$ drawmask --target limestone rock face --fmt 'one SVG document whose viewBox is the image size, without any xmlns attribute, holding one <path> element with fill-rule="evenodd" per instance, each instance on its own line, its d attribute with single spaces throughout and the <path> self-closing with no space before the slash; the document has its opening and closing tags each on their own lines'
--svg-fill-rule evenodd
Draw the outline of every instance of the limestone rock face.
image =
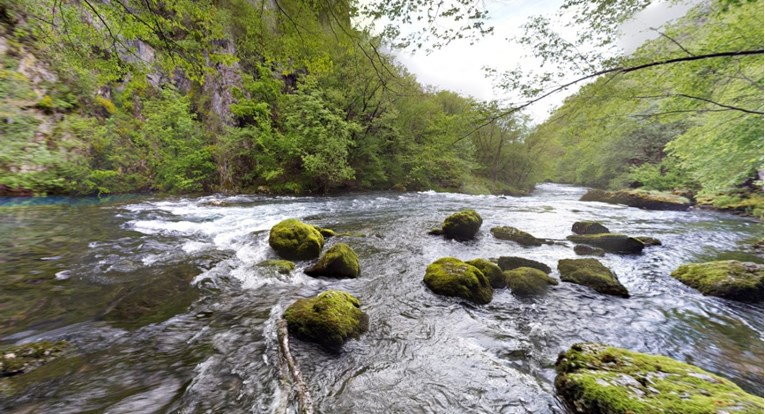
<svg viewBox="0 0 765 414">
<path fill-rule="evenodd" d="M 632 207 L 651 210 L 665 210 L 686 211 L 690 206 L 690 201 L 686 198 L 669 193 L 641 190 L 631 190 L 609 191 L 591 189 L 585 195 L 580 198 L 580 201 L 596 201 L 614 204 L 623 204 Z"/>
<path fill-rule="evenodd" d="M 442 233 L 446 238 L 461 241 L 465 241 L 473 239 L 479 230 L 482 223 L 482 219 L 480 215 L 473 210 L 465 210 L 451 215 L 445 219 L 442 229 Z"/>
<path fill-rule="evenodd" d="M 357 254 L 346 243 L 339 243 L 330 248 L 326 252 L 315 265 L 310 268 L 305 270 L 305 273 L 311 276 L 322 276 L 338 278 L 354 278 L 358 277 L 360 270 L 359 262 Z"/>
<path fill-rule="evenodd" d="M 490 230 L 493 236 L 498 239 L 514 241 L 524 247 L 535 246 L 541 246 L 544 242 L 528 233 L 516 228 L 507 226 L 502 226 L 500 227 L 495 227 Z"/>
<path fill-rule="evenodd" d="M 562 281 L 574 283 L 589 287 L 598 292 L 628 298 L 629 294 L 627 290 L 618 280 L 613 272 L 595 259 L 587 258 L 589 259 L 561 259 L 558 263 L 558 269 L 560 273 Z"/>
<path fill-rule="evenodd" d="M 528 267 L 521 267 L 504 272 L 507 283 L 513 294 L 522 296 L 537 295 L 545 293 L 549 285 L 557 285 L 558 281 L 540 270 Z"/>
<path fill-rule="evenodd" d="M 319 256 L 324 244 L 324 236 L 313 226 L 304 223 L 296 219 L 287 219 L 272 227 L 269 237 L 269 244 L 276 252 L 281 257 L 288 260 L 307 260 L 315 258 Z"/>
<path fill-rule="evenodd" d="M 682 413 L 704 414 L 763 413 L 763 399 L 745 392 L 730 381 L 691 365 L 663 356 L 650 355 L 594 343 L 573 344 L 568 351 L 559 355 L 556 365 L 555 387 L 558 394 L 574 414 L 629 414 Z"/>
<path fill-rule="evenodd" d="M 685 284 L 698 290 L 703 294 L 746 302 L 763 302 L 763 265 L 750 262 L 741 262 L 733 260 L 725 260 L 694 264 L 689 264 L 681 266 L 670 275 Z"/>
<path fill-rule="evenodd" d="M 578 221 L 573 224 L 571 231 L 576 234 L 582 235 L 583 234 L 594 234 L 609 233 L 609 229 L 597 222 L 591 221 Z"/>
<path fill-rule="evenodd" d="M 640 254 L 645 246 L 639 239 L 620 234 L 608 233 L 601 234 L 575 235 L 568 236 L 567 239 L 579 244 L 584 244 L 600 248 L 608 252 L 623 254 Z"/>
<path fill-rule="evenodd" d="M 286 309 L 283 316 L 286 321 L 290 332 L 299 338 L 311 342 L 315 342 L 332 351 L 337 351 L 349 338 L 356 338 L 368 330 L 368 316 L 360 310 L 361 303 L 357 298 L 346 292 L 337 290 L 329 290 L 311 298 L 299 299 Z"/>
<path fill-rule="evenodd" d="M 458 259 L 450 257 L 445 257 L 435 261 L 428 266 L 424 278 L 424 282 L 429 289 L 435 293 L 446 296 L 457 297 L 465 299 L 480 304 L 488 304 L 492 299 L 493 293 L 493 289 L 488 279 L 479 269 Z"/>
</svg>

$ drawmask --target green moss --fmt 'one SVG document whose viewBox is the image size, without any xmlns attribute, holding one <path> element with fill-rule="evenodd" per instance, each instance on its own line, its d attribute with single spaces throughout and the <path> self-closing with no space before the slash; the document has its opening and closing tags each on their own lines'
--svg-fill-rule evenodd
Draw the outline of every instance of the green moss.
<svg viewBox="0 0 765 414">
<path fill-rule="evenodd" d="M 557 285 L 559 281 L 550 277 L 544 272 L 535 268 L 525 267 L 520 267 L 515 269 L 503 272 L 503 276 L 505 277 L 507 285 L 515 295 L 536 295 L 545 293 L 549 285 Z"/>
<path fill-rule="evenodd" d="M 360 272 L 359 262 L 357 254 L 346 243 L 338 243 L 330 248 L 319 260 L 315 265 L 305 271 L 306 274 L 313 276 L 323 276 L 339 278 L 357 278 Z"/>
<path fill-rule="evenodd" d="M 321 233 L 312 226 L 304 223 L 296 219 L 287 219 L 272 227 L 269 238 L 269 245 L 283 258 L 291 260 L 306 260 L 318 257 L 324 244 L 324 238 Z"/>
<path fill-rule="evenodd" d="M 507 283 L 500 267 L 496 264 L 486 259 L 478 258 L 466 262 L 466 263 L 475 267 L 481 271 L 488 279 L 493 288 L 506 288 Z"/>
<path fill-rule="evenodd" d="M 277 260 L 267 260 L 259 263 L 258 266 L 263 267 L 271 267 L 275 269 L 278 273 L 283 274 L 289 274 L 295 267 L 295 263 L 291 261 L 285 260 L 281 260 L 275 259 Z"/>
<path fill-rule="evenodd" d="M 493 293 L 493 289 L 489 281 L 483 273 L 477 268 L 458 259 L 450 257 L 446 257 L 437 260 L 428 266 L 424 278 L 424 282 L 429 289 L 438 294 L 446 296 L 459 297 L 480 304 L 485 304 L 491 301 Z"/>
<path fill-rule="evenodd" d="M 491 230 L 492 235 L 497 239 L 513 241 L 523 246 L 540 246 L 543 244 L 542 240 L 538 239 L 530 234 L 516 228 L 507 226 L 493 227 Z"/>
<path fill-rule="evenodd" d="M 571 231 L 576 234 L 594 234 L 609 233 L 609 229 L 597 222 L 593 221 L 578 221 L 573 224 Z"/>
<path fill-rule="evenodd" d="M 640 254 L 645 246 L 641 241 L 635 238 L 620 234 L 605 233 L 603 234 L 573 235 L 567 237 L 567 239 L 576 243 L 589 245 L 601 248 L 608 252 L 627 254 Z"/>
<path fill-rule="evenodd" d="M 320 227 L 316 226 L 313 226 L 325 239 L 333 237 L 337 235 L 336 232 L 330 229 Z"/>
<path fill-rule="evenodd" d="M 529 259 L 524 258 L 520 257 L 510 256 L 502 256 L 498 258 L 497 264 L 503 271 L 512 270 L 521 267 L 528 267 L 537 269 L 542 271 L 548 275 L 552 270 L 550 267 L 543 263 Z"/>
<path fill-rule="evenodd" d="M 592 189 L 587 192 L 579 201 L 596 201 L 614 204 L 622 204 L 634 207 L 652 210 L 672 210 L 683 211 L 689 208 L 690 202 L 687 198 L 669 193 L 654 191 L 649 191 L 637 189 L 633 190 L 607 191 Z"/>
<path fill-rule="evenodd" d="M 356 338 L 368 330 L 368 316 L 360 310 L 361 303 L 357 298 L 346 292 L 335 290 L 328 290 L 312 298 L 299 299 L 287 308 L 283 315 L 288 324 L 289 330 L 297 337 L 304 340 L 318 343 L 332 351 L 337 351 L 349 338 Z"/>
<path fill-rule="evenodd" d="M 648 355 L 598 344 L 574 344 L 571 349 L 559 356 L 556 366 L 555 386 L 558 393 L 574 413 L 603 414 L 651 414 L 655 413 L 700 414 L 735 413 L 763 413 L 763 398 L 747 394 L 732 382 L 691 365 L 662 356 Z"/>
<path fill-rule="evenodd" d="M 67 346 L 67 343 L 63 341 L 55 342 L 43 341 L 15 346 L 0 348 L 0 377 L 4 377 L 22 374 L 49 362 L 61 354 Z"/>
<path fill-rule="evenodd" d="M 443 234 L 446 238 L 464 241 L 473 239 L 477 233 L 482 223 L 482 218 L 475 210 L 464 210 L 463 211 L 453 214 L 446 218 L 443 224 Z"/>
<path fill-rule="evenodd" d="M 705 295 L 709 295 L 747 302 L 761 302 L 763 298 L 763 265 L 749 262 L 741 262 L 733 260 L 732 260 L 683 265 L 670 274 L 683 283 L 696 289 Z"/>
<path fill-rule="evenodd" d="M 561 259 L 558 263 L 558 269 L 560 273 L 562 281 L 574 283 L 589 287 L 601 293 L 625 297 L 629 297 L 628 291 L 618 280 L 613 272 L 602 264 L 597 259 Z"/>
<path fill-rule="evenodd" d="M 600 248 L 581 244 L 574 245 L 574 252 L 578 255 L 584 255 L 597 256 L 601 257 L 605 256 L 605 250 Z"/>
</svg>

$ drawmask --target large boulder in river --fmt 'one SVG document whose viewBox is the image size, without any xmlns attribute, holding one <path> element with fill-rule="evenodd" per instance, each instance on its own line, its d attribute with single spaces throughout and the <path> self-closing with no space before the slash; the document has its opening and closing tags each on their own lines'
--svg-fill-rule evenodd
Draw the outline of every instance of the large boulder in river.
<svg viewBox="0 0 765 414">
<path fill-rule="evenodd" d="M 594 189 L 590 189 L 587 193 L 580 198 L 580 201 L 596 201 L 614 204 L 623 204 L 628 206 L 651 210 L 667 210 L 686 211 L 690 206 L 691 202 L 687 198 L 669 193 L 641 190 L 631 190 L 609 191 Z"/>
<path fill-rule="evenodd" d="M 533 246 L 541 246 L 544 242 L 528 233 L 516 228 L 507 226 L 502 226 L 500 227 L 495 227 L 490 230 L 493 236 L 498 239 L 514 241 L 524 247 Z"/>
<path fill-rule="evenodd" d="M 488 279 L 478 268 L 453 257 L 445 257 L 437 260 L 428 266 L 424 278 L 424 282 L 429 289 L 435 293 L 446 296 L 457 297 L 462 298 L 480 304 L 488 304 L 492 299 L 493 293 L 493 289 Z"/>
<path fill-rule="evenodd" d="M 628 298 L 629 294 L 627 290 L 618 280 L 614 273 L 595 259 L 588 258 L 586 259 L 561 259 L 558 263 L 558 268 L 560 275 L 562 281 L 574 283 L 589 287 L 598 292 Z"/>
<path fill-rule="evenodd" d="M 505 288 L 507 284 L 501 268 L 496 264 L 486 259 L 478 258 L 465 262 L 479 269 L 488 279 L 493 288 Z"/>
<path fill-rule="evenodd" d="M 482 218 L 475 210 L 464 210 L 457 213 L 455 213 L 446 218 L 442 227 L 442 232 L 443 236 L 449 239 L 454 239 L 460 241 L 465 241 L 473 239 L 477 233 L 482 223 Z"/>
<path fill-rule="evenodd" d="M 328 249 L 315 265 L 305 270 L 305 273 L 311 276 L 323 276 L 337 278 L 357 278 L 360 272 L 359 262 L 357 254 L 346 243 L 338 243 Z"/>
<path fill-rule="evenodd" d="M 504 271 L 511 270 L 521 267 L 528 267 L 537 269 L 542 271 L 548 275 L 552 270 L 549 266 L 543 263 L 529 259 L 524 258 L 520 257 L 510 256 L 500 256 L 497 261 L 498 266 Z"/>
<path fill-rule="evenodd" d="M 286 309 L 283 316 L 288 325 L 289 331 L 299 338 L 307 341 L 319 343 L 331 351 L 337 351 L 349 338 L 356 338 L 368 330 L 368 316 L 360 310 L 360 302 L 357 298 L 346 292 L 337 290 L 329 290 L 311 298 L 299 299 Z"/>
<path fill-rule="evenodd" d="M 556 365 L 555 389 L 572 413 L 591 414 L 649 414 L 662 413 L 727 414 L 742 413 L 761 414 L 763 410 L 763 399 L 745 392 L 731 381 L 688 364 L 663 356 L 645 354 L 594 343 L 575 344 L 566 352 L 559 355 Z"/>
<path fill-rule="evenodd" d="M 578 221 L 573 224 L 571 230 L 573 233 L 581 235 L 584 234 L 594 234 L 609 233 L 609 229 L 597 222 L 593 221 Z"/>
<path fill-rule="evenodd" d="M 641 253 L 645 246 L 641 241 L 635 238 L 620 234 L 608 233 L 600 234 L 574 235 L 567 236 L 567 239 L 579 244 L 584 244 L 600 248 L 608 252 L 626 254 L 637 254 Z"/>
<path fill-rule="evenodd" d="M 528 267 L 520 267 L 512 270 L 506 271 L 504 273 L 507 285 L 511 290 L 513 294 L 522 296 L 533 295 L 537 295 L 545 293 L 549 285 L 557 285 L 558 281 L 540 270 Z"/>
<path fill-rule="evenodd" d="M 702 294 L 720 297 L 739 301 L 752 302 L 763 302 L 763 265 L 750 262 L 741 262 L 733 260 L 725 260 L 694 264 L 689 264 L 681 266 L 670 275 L 685 284 L 699 290 Z"/>
<path fill-rule="evenodd" d="M 324 244 L 324 236 L 313 226 L 304 223 L 296 219 L 287 219 L 277 224 L 271 229 L 269 237 L 269 244 L 277 253 L 280 257 L 290 260 L 306 260 L 315 258 L 319 256 Z"/>
</svg>

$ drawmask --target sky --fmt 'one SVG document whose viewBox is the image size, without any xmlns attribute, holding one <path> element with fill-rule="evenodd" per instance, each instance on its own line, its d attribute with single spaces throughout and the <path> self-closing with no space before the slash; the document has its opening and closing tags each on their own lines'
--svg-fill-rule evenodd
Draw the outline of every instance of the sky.
<svg viewBox="0 0 765 414">
<path fill-rule="evenodd" d="M 494 26 L 494 34 L 483 38 L 471 46 L 468 41 L 456 41 L 429 54 L 422 52 L 411 54 L 407 52 L 399 52 L 397 57 L 399 61 L 415 74 L 421 83 L 471 96 L 480 100 L 499 99 L 503 96 L 492 88 L 491 80 L 486 78 L 482 67 L 492 67 L 500 70 L 513 68 L 520 64 L 525 70 L 534 70 L 537 63 L 522 57 L 528 53 L 507 39 L 522 35 L 521 25 L 532 15 L 553 15 L 562 4 L 563 0 L 485 0 L 485 6 L 489 12 L 489 25 Z M 682 16 L 699 1 L 689 1 L 671 5 L 667 1 L 655 3 L 642 12 L 633 20 L 623 25 L 620 45 L 627 51 L 634 51 L 643 41 L 659 35 L 650 27 L 658 27 L 667 22 Z M 549 111 L 561 104 L 564 98 L 578 89 L 574 88 L 566 92 L 553 95 L 536 104 L 532 105 L 527 112 L 535 123 L 540 123 L 548 116 Z"/>
</svg>

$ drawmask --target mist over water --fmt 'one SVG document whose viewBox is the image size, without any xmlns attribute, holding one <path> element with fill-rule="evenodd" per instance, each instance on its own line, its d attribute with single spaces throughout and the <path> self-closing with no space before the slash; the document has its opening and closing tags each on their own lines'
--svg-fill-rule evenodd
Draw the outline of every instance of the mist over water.
<svg viewBox="0 0 765 414">
<path fill-rule="evenodd" d="M 370 319 L 370 332 L 346 344 L 341 355 L 328 354 L 310 343 L 290 341 L 319 413 L 397 412 L 402 413 L 549 413 L 566 412 L 554 394 L 554 364 L 558 354 L 576 342 L 591 341 L 677 358 L 729 378 L 751 393 L 763 395 L 763 307 L 703 296 L 670 277 L 669 273 L 681 264 L 733 254 L 749 259 L 745 243 L 762 236 L 763 224 L 730 215 L 706 211 L 676 212 L 645 211 L 621 206 L 577 201 L 586 189 L 545 183 L 530 197 L 473 196 L 435 192 L 354 194 L 332 197 L 211 196 L 196 198 L 130 198 L 88 203 L 69 199 L 22 206 L 12 201 L 0 206 L 0 281 L 0 344 L 10 344 L 43 339 L 71 341 L 70 354 L 30 373 L 10 378 L 14 391 L 9 399 L 0 400 L 0 411 L 17 412 L 273 412 L 282 396 L 277 364 L 276 321 L 288 304 L 327 289 L 343 289 L 358 297 Z M 613 232 L 660 238 L 664 246 L 648 247 L 641 256 L 608 255 L 600 260 L 614 271 L 631 294 L 629 300 L 605 295 L 565 282 L 534 298 L 518 298 L 508 290 L 496 290 L 491 304 L 478 306 L 432 294 L 422 283 L 425 266 L 444 255 L 464 259 L 521 256 L 556 267 L 558 259 L 576 257 L 566 237 L 577 220 L 599 220 Z M 328 239 L 328 244 L 347 242 L 359 255 L 362 276 L 352 280 L 313 278 L 301 273 L 312 262 L 300 262 L 289 276 L 255 265 L 276 256 L 267 244 L 268 232 L 273 225 L 290 216 L 321 227 L 355 234 Z M 464 243 L 426 235 L 449 214 L 464 208 L 474 208 L 485 220 L 476 240 Z M 561 244 L 527 248 L 491 237 L 490 227 L 512 225 L 538 237 L 560 240 Z"/>
</svg>

